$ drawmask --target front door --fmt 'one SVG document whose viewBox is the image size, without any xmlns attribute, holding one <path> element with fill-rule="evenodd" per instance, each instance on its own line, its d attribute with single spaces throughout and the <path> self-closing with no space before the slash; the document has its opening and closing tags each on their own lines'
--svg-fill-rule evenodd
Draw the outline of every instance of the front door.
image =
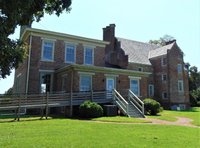
<svg viewBox="0 0 200 148">
<path fill-rule="evenodd" d="M 108 91 L 112 91 L 115 87 L 115 79 L 113 78 L 107 78 L 106 81 L 106 90 Z"/>
</svg>

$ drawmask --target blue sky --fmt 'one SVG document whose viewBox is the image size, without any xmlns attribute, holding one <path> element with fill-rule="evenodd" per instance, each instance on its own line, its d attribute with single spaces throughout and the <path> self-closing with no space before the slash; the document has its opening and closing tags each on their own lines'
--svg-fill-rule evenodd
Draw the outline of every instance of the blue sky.
<svg viewBox="0 0 200 148">
<path fill-rule="evenodd" d="M 34 22 L 32 26 L 33 28 L 37 28 L 54 31 L 81 36 L 98 39 L 102 39 L 102 28 L 112 23 L 116 23 L 116 36 L 119 37 L 130 39 L 138 41 L 147 42 L 151 39 L 158 39 L 166 34 L 173 36 L 177 41 L 177 43 L 182 50 L 185 54 L 184 58 L 186 63 L 187 61 L 192 65 L 196 65 L 200 71 L 200 62 L 199 58 L 200 54 L 200 0 L 153 0 L 149 1 L 145 0 L 125 0 L 121 1 L 111 0 L 85 0 L 83 1 L 73 0 L 72 5 L 72 9 L 70 13 L 64 13 L 59 17 L 53 15 L 49 16 L 47 15 L 38 23 Z M 13 83 L 14 71 L 9 78 L 4 80 L 0 79 L 0 94 L 5 92 L 8 88 L 12 87 Z M 15 33 L 10 38 L 18 38 L 19 34 L 19 27 L 17 27 Z"/>
</svg>

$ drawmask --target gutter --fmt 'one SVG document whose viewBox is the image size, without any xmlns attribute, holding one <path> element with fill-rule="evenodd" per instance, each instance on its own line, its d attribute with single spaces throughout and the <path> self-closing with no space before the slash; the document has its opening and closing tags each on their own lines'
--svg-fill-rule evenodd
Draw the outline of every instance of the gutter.
<svg viewBox="0 0 200 148">
<path fill-rule="evenodd" d="M 29 55 L 28 59 L 27 72 L 26 86 L 26 95 L 28 93 L 28 89 L 29 79 L 29 75 L 30 71 L 29 73 L 30 69 L 30 60 L 31 56 L 32 42 L 32 35 L 30 32 L 30 36 L 29 45 L 30 43 L 29 48 Z"/>
</svg>

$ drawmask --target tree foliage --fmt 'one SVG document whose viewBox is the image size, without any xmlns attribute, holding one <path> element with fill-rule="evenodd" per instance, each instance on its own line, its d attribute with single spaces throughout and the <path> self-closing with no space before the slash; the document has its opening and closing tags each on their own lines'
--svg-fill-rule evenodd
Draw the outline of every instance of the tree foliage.
<svg viewBox="0 0 200 148">
<path fill-rule="evenodd" d="M 19 63 L 21 63 L 23 60 L 26 54 L 26 49 L 27 49 L 25 44 L 18 40 L 10 40 L 9 35 L 13 34 L 17 25 L 29 25 L 34 21 L 40 21 L 40 20 L 44 15 L 46 13 L 50 15 L 55 13 L 58 17 L 63 11 L 69 12 L 70 10 L 71 0 L 0 0 L 0 34 L 1 32 L 0 39 L 0 78 L 5 78 L 7 74 L 8 76 L 10 73 L 11 69 L 16 68 L 18 67 Z"/>
<path fill-rule="evenodd" d="M 192 106 L 197 106 L 199 104 L 200 106 L 200 72 L 199 72 L 197 67 L 195 66 L 193 66 L 189 68 L 189 85 L 190 97 L 190 101 Z"/>
<path fill-rule="evenodd" d="M 13 94 L 13 88 L 12 87 L 8 89 L 5 93 L 5 95 L 9 95 L 8 96 Z"/>
<path fill-rule="evenodd" d="M 170 42 L 175 40 L 175 38 L 169 35 L 163 35 L 165 36 L 161 37 L 157 40 L 150 40 L 149 43 L 152 44 L 160 46 L 165 46 L 166 45 Z"/>
</svg>

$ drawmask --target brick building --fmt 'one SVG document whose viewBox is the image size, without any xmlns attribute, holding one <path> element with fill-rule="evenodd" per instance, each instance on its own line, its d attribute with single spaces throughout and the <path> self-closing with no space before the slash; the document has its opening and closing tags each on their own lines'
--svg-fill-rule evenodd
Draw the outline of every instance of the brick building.
<svg viewBox="0 0 200 148">
<path fill-rule="evenodd" d="M 17 93 L 40 93 L 45 90 L 51 93 L 58 92 L 65 92 L 92 91 L 111 90 L 114 88 L 120 91 L 126 89 L 131 89 L 135 95 L 142 99 L 149 97 L 156 98 L 166 109 L 174 105 L 178 105 L 183 108 L 189 106 L 188 77 L 187 72 L 184 68 L 183 53 L 176 43 L 175 41 L 165 46 L 161 47 L 149 44 L 121 38 L 115 37 L 115 24 L 111 24 L 103 29 L 103 40 L 99 40 L 82 37 L 60 33 L 44 30 L 36 29 L 28 27 L 22 31 L 21 38 L 29 44 L 28 56 L 20 66 L 16 70 L 15 74 L 14 91 Z"/>
</svg>

